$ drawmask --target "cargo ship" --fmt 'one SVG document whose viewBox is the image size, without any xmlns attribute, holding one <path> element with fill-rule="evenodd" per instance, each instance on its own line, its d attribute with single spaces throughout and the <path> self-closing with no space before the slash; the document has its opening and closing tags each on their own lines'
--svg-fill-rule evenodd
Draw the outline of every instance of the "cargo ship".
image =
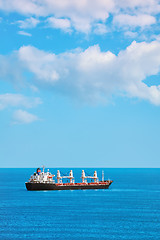
<svg viewBox="0 0 160 240">
<path fill-rule="evenodd" d="M 102 170 L 102 179 L 100 182 L 97 176 L 97 170 L 96 172 L 95 170 L 93 175 L 86 175 L 85 171 L 83 169 L 81 177 L 82 181 L 79 183 L 75 183 L 73 175 L 73 171 L 71 169 L 68 175 L 62 175 L 58 169 L 57 172 L 57 178 L 56 176 L 57 181 L 54 180 L 55 175 L 54 175 L 49 172 L 49 168 L 46 172 L 43 166 L 43 171 L 39 168 L 37 168 L 36 172 L 30 177 L 29 181 L 25 183 L 27 190 L 31 191 L 48 190 L 74 190 L 93 189 L 108 189 L 110 185 L 111 185 L 113 181 L 111 180 L 104 180 L 104 173 Z M 62 182 L 65 177 L 70 182 L 64 183 Z M 87 178 L 91 180 L 91 182 L 87 182 Z"/>
</svg>

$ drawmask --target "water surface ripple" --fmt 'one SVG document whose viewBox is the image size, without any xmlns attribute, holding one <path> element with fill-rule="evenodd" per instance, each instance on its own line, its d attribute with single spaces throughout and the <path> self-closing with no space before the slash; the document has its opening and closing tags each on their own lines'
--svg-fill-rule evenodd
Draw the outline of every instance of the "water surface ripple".
<svg viewBox="0 0 160 240">
<path fill-rule="evenodd" d="M 33 239 L 51 239 L 62 240 L 66 239 L 75 240 L 86 239 L 119 240 L 123 239 L 128 240 L 160 240 L 160 169 L 103 169 L 105 173 L 105 177 L 114 180 L 109 190 L 85 190 L 63 191 L 44 191 L 30 192 L 25 189 L 24 182 L 28 179 L 35 169 L 0 169 L 0 239 L 4 240 Z M 73 169 L 77 181 L 80 180 L 81 169 Z M 86 169 L 87 172 L 93 173 L 93 169 Z M 69 169 L 61 169 L 62 172 L 68 172 Z M 56 173 L 56 169 L 50 169 L 52 173 Z M 101 174 L 102 169 L 98 169 L 99 177 Z"/>
</svg>

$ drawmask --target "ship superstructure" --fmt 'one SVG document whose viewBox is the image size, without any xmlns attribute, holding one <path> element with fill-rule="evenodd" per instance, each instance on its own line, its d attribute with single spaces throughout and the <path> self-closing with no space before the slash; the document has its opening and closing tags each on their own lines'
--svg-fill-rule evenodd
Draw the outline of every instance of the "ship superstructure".
<svg viewBox="0 0 160 240">
<path fill-rule="evenodd" d="M 86 175 L 85 171 L 83 170 L 82 169 L 82 174 L 81 176 L 82 182 L 78 183 L 75 183 L 74 176 L 73 177 L 73 172 L 71 169 L 68 175 L 62 175 L 58 169 L 57 172 L 57 178 L 56 176 L 57 181 L 54 180 L 55 175 L 54 175 L 49 172 L 49 168 L 45 173 L 43 166 L 43 170 L 42 172 L 40 168 L 37 168 L 37 171 L 30 177 L 29 181 L 25 183 L 26 185 L 27 190 L 64 190 L 93 189 L 106 189 L 110 186 L 113 181 L 111 180 L 104 180 L 104 173 L 102 170 L 102 181 L 99 181 L 98 177 L 97 176 L 97 170 L 96 172 L 95 170 L 93 175 Z M 70 181 L 66 183 L 63 183 L 63 179 L 66 179 Z M 91 179 L 91 182 L 88 182 L 87 179 Z"/>
<path fill-rule="evenodd" d="M 45 182 L 50 183 L 55 183 L 55 180 L 54 182 L 53 177 L 54 177 L 56 176 L 52 174 L 49 172 L 49 168 L 47 172 L 44 171 L 44 167 L 43 166 L 43 170 L 42 172 L 40 168 L 37 168 L 37 171 L 32 175 L 31 176 L 29 180 L 29 182 L 36 183 L 47 183 Z"/>
</svg>

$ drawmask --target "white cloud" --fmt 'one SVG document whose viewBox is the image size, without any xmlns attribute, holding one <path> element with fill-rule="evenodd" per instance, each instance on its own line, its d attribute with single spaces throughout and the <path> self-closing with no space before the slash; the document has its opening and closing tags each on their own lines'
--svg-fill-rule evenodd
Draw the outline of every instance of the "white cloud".
<svg viewBox="0 0 160 240">
<path fill-rule="evenodd" d="M 33 35 L 29 33 L 24 31 L 18 31 L 18 34 L 30 37 Z"/>
<path fill-rule="evenodd" d="M 38 98 L 27 97 L 20 94 L 15 94 L 7 93 L 5 94 L 1 94 L 0 97 L 0 110 L 2 110 L 8 107 L 15 107 L 19 106 L 27 108 L 31 108 L 36 106 L 42 103 L 42 101 Z"/>
<path fill-rule="evenodd" d="M 13 115 L 13 123 L 16 124 L 28 124 L 36 121 L 40 119 L 37 117 L 37 116 L 30 113 L 26 111 L 19 109 L 20 110 L 16 110 Z"/>
<path fill-rule="evenodd" d="M 83 33 L 88 33 L 91 29 L 94 22 L 100 21 L 105 22 L 109 15 L 109 12 L 113 10 L 114 6 L 114 1 L 112 0 L 68 0 L 59 1 L 55 0 L 45 0 L 41 1 L 23 0 L 19 1 L 15 0 L 0 0 L 0 9 L 10 12 L 14 12 L 15 11 L 26 16 L 30 16 L 45 17 L 52 17 L 56 19 L 68 19 L 73 27 L 78 31 L 85 32 Z M 21 28 L 28 28 L 30 24 L 29 19 L 26 19 L 26 21 L 19 21 Z M 53 25 L 57 28 L 59 24 L 62 26 L 62 22 L 59 21 L 55 23 L 51 25 L 53 28 Z"/>
<path fill-rule="evenodd" d="M 20 28 L 22 29 L 33 28 L 37 26 L 38 23 L 39 25 L 40 21 L 38 19 L 31 17 L 24 20 L 20 20 L 16 22 L 18 23 Z"/>
<path fill-rule="evenodd" d="M 154 86 L 148 87 L 143 81 L 149 76 L 158 74 L 160 71 L 160 42 L 156 41 L 149 43 L 144 42 L 138 43 L 134 41 L 126 50 L 120 51 L 117 56 L 110 51 L 104 52 L 101 51 L 98 45 L 92 46 L 84 51 L 79 49 L 71 52 L 67 52 L 60 54 L 48 53 L 31 46 L 24 46 L 19 49 L 16 58 L 18 59 L 17 64 L 21 63 L 21 71 L 28 71 L 34 75 L 34 80 L 32 84 L 41 88 L 47 88 L 50 90 L 56 91 L 76 97 L 88 101 L 95 102 L 107 100 L 109 99 L 111 95 L 124 95 L 130 97 L 134 97 L 147 100 L 155 104 L 160 105 L 160 91 L 159 86 Z"/>
<path fill-rule="evenodd" d="M 123 26 L 138 27 L 136 26 L 143 27 L 148 26 L 156 23 L 156 21 L 155 17 L 148 15 L 144 14 L 138 15 L 133 15 L 122 14 L 115 16 L 113 22 L 113 23 L 119 25 L 119 26 Z"/>
<path fill-rule="evenodd" d="M 125 36 L 126 36 L 130 38 L 136 38 L 138 34 L 137 32 L 127 31 L 125 32 Z"/>
<path fill-rule="evenodd" d="M 16 0 L 0 0 L 0 9 L 9 12 L 17 12 L 21 14 L 28 15 L 28 14 L 31 15 L 31 14 L 36 15 L 43 15 L 45 11 L 44 6 L 37 2 L 38 3 L 31 1 L 33 0 L 20 0 L 22 1 Z"/>
<path fill-rule="evenodd" d="M 60 29 L 66 32 L 70 32 L 71 30 L 71 24 L 69 20 L 67 19 L 60 19 L 52 17 L 51 17 L 47 19 L 47 21 L 50 27 Z"/>
<path fill-rule="evenodd" d="M 150 76 L 158 74 L 160 71 L 160 41 L 155 41 L 148 43 L 144 42 L 138 43 L 134 41 L 131 45 L 117 55 L 116 55 L 109 51 L 103 52 L 100 49 L 98 45 L 92 46 L 85 50 L 77 49 L 76 50 L 59 54 L 50 53 L 43 51 L 31 46 L 22 46 L 14 55 L 14 59 L 11 60 L 15 63 L 15 72 L 17 68 L 22 73 L 27 72 L 33 75 L 30 84 L 38 88 L 39 90 L 43 88 L 62 93 L 85 101 L 92 102 L 108 101 L 110 97 L 115 95 L 122 96 L 126 96 L 132 98 L 137 98 L 147 100 L 156 105 L 160 105 L 160 86 L 147 86 L 144 81 Z M 11 106 L 20 104 L 27 107 L 26 105 L 26 101 L 17 100 L 18 103 L 11 100 L 7 104 L 3 96 L 1 100 L 1 108 L 5 108 L 5 104 Z M 12 68 L 11 72 L 8 65 L 7 67 L 7 71 L 4 69 L 3 79 L 8 79 L 8 73 L 12 80 L 12 73 L 15 81 L 16 77 Z M 0 60 L 0 66 L 2 61 L 2 64 L 4 59 Z"/>
<path fill-rule="evenodd" d="M 0 9 L 4 11 L 11 12 L 17 12 L 27 17 L 31 17 L 23 21 L 19 21 L 20 27 L 23 28 L 35 27 L 40 21 L 36 18 L 43 17 L 42 21 L 46 22 L 47 17 L 54 22 L 49 25 L 52 27 L 59 28 L 65 30 L 70 29 L 69 25 L 77 31 L 83 32 L 87 34 L 91 32 L 94 28 L 95 24 L 108 24 L 107 19 L 111 14 L 114 18 L 116 23 L 119 23 L 124 26 L 126 17 L 128 21 L 129 19 L 128 26 L 141 26 L 145 27 L 155 23 L 156 15 L 158 15 L 160 11 L 160 4 L 159 0 L 133 0 L 135 1 L 127 0 L 120 1 L 118 0 L 64 0 L 59 1 L 55 0 L 34 0 L 20 0 L 22 1 L 14 0 L 0 0 Z M 59 21 L 64 20 L 66 21 Z"/>
<path fill-rule="evenodd" d="M 43 84 L 47 84 L 54 85 L 57 80 L 59 79 L 59 75 L 57 71 L 54 68 L 52 64 L 55 63 L 56 59 L 56 55 L 54 54 L 47 53 L 43 51 L 41 51 L 33 47 L 29 46 L 27 47 L 21 47 L 18 53 L 18 59 L 23 63 L 24 67 L 28 69 L 28 70 L 36 75 L 37 79 L 38 80 Z"/>
<path fill-rule="evenodd" d="M 100 35 L 106 34 L 108 32 L 107 28 L 105 24 L 97 23 L 95 26 L 94 33 Z"/>
<path fill-rule="evenodd" d="M 151 14 L 155 14 L 159 12 L 160 10 L 160 4 L 159 0 L 144 0 L 146 1 L 140 0 L 133 0 L 135 1 L 127 0 L 120 1 L 118 0 L 114 0 L 116 8 L 124 12 L 131 12 L 133 13 L 138 12 Z"/>
</svg>

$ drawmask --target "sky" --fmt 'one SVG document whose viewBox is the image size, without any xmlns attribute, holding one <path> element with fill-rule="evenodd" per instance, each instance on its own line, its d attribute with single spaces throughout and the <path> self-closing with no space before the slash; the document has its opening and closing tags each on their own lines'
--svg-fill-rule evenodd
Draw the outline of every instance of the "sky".
<svg viewBox="0 0 160 240">
<path fill-rule="evenodd" d="M 0 167 L 14 168 L 33 167 L 68 167 L 143 168 L 160 167 L 160 50 L 160 0 L 154 0 L 71 0 L 0 0 Z"/>
</svg>

